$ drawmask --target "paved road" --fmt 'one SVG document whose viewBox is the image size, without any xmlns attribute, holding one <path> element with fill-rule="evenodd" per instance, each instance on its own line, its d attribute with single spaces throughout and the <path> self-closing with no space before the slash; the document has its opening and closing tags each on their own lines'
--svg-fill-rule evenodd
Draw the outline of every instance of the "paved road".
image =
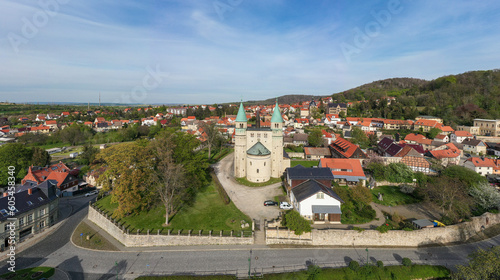
<svg viewBox="0 0 500 280">
<path fill-rule="evenodd" d="M 249 187 L 238 184 L 234 179 L 234 165 L 233 163 L 234 153 L 231 153 L 224 158 L 217 164 L 214 167 L 218 178 L 228 194 L 230 198 L 240 210 L 251 218 L 257 220 L 266 219 L 270 220 L 278 217 L 280 210 L 277 206 L 264 206 L 263 203 L 267 200 L 274 200 L 274 197 L 283 194 L 281 187 L 281 183 L 278 183 L 263 187 Z"/>
<path fill-rule="evenodd" d="M 17 264 L 18 268 L 43 265 L 57 267 L 69 273 L 72 279 L 107 279 L 119 273 L 120 278 L 133 279 L 139 275 L 150 274 L 204 273 L 216 271 L 229 271 L 234 274 L 237 269 L 241 275 L 248 271 L 248 258 L 252 249 L 252 268 L 256 271 L 282 271 L 284 266 L 288 269 L 299 268 L 312 261 L 320 264 L 327 263 L 331 266 L 345 266 L 351 259 L 366 262 L 366 248 L 294 248 L 290 249 L 270 248 L 266 246 L 207 246 L 156 248 L 145 251 L 110 252 L 94 251 L 79 248 L 70 243 L 70 236 L 74 228 L 87 214 L 87 199 L 83 198 L 74 200 L 66 201 L 75 207 L 73 215 L 53 234 L 18 255 Z M 400 262 L 402 258 L 407 257 L 416 262 L 452 266 L 466 261 L 467 255 L 478 248 L 488 248 L 494 245 L 500 245 L 500 236 L 479 243 L 456 246 L 432 248 L 409 249 L 385 248 L 369 248 L 369 261 L 381 260 L 388 264 L 395 264 Z M 6 271 L 7 266 L 3 266 L 2 273 Z"/>
</svg>

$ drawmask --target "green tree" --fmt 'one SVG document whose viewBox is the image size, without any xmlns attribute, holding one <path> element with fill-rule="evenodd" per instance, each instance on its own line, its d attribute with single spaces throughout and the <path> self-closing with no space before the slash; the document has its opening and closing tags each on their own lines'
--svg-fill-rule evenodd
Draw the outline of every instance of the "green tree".
<svg viewBox="0 0 500 280">
<path fill-rule="evenodd" d="M 117 203 L 118 205 L 113 214 L 119 218 L 129 215 L 148 208 L 152 203 L 156 197 L 151 190 L 151 180 L 154 167 L 153 157 L 150 151 L 143 142 L 130 142 L 112 146 L 103 150 L 97 155 L 96 159 L 102 162 L 107 170 L 98 178 L 98 183 L 103 185 L 104 189 L 112 189 L 111 193 L 112 197 L 111 199 L 112 203 Z"/>
<path fill-rule="evenodd" d="M 43 149 L 37 147 L 33 147 L 32 150 L 32 162 L 31 160 L 32 165 L 37 166 L 45 166 L 50 165 L 51 157 L 48 152 Z"/>
<path fill-rule="evenodd" d="M 468 187 L 466 188 L 475 187 L 482 183 L 487 183 L 487 179 L 483 176 L 480 175 L 476 172 L 472 170 L 465 167 L 456 165 L 453 165 L 448 167 L 442 172 L 443 177 L 444 176 L 450 177 L 452 178 L 456 178 L 466 185 Z"/>
<path fill-rule="evenodd" d="M 431 129 L 430 129 L 428 133 L 427 132 L 427 137 L 430 139 L 434 139 L 438 134 L 442 132 L 439 128 L 435 128 L 435 127 Z"/>
<path fill-rule="evenodd" d="M 91 129 L 87 126 L 78 124 L 74 124 L 70 126 L 65 128 L 64 129 L 59 131 L 58 134 L 62 142 L 70 143 L 73 146 L 85 141 L 85 140 L 90 139 L 93 134 Z"/>
<path fill-rule="evenodd" d="M 80 160 L 81 164 L 87 165 L 93 163 L 94 160 L 96 156 L 99 152 L 99 149 L 88 143 L 83 146 L 83 150 L 81 154 L 80 155 Z"/>
<path fill-rule="evenodd" d="M 368 137 L 364 131 L 357 127 L 353 127 L 351 134 L 352 138 L 352 143 L 357 144 L 362 148 L 368 148 L 370 143 L 370 141 Z"/>
<path fill-rule="evenodd" d="M 308 136 L 308 142 L 310 146 L 317 147 L 322 146 L 323 144 L 322 132 L 318 129 L 314 129 Z"/>
<path fill-rule="evenodd" d="M 469 263 L 466 265 L 458 265 L 456 272 L 452 274 L 452 279 L 461 280 L 471 280 L 494 279 L 500 279 L 500 246 L 496 246 L 486 250 L 479 249 L 475 252 L 469 255 Z"/>
<path fill-rule="evenodd" d="M 296 211 L 292 210 L 290 210 L 284 215 L 283 216 L 282 225 L 289 228 L 290 230 L 294 231 L 296 235 L 301 235 L 305 232 L 311 232 L 311 227 L 309 222 Z"/>
<path fill-rule="evenodd" d="M 33 151 L 22 144 L 18 143 L 11 143 L 0 146 L 0 185 L 7 186 L 10 175 L 8 174 L 9 167 L 13 167 L 16 180 L 18 182 L 27 174 L 27 170 L 31 163 L 32 159 L 32 155 Z"/>
</svg>

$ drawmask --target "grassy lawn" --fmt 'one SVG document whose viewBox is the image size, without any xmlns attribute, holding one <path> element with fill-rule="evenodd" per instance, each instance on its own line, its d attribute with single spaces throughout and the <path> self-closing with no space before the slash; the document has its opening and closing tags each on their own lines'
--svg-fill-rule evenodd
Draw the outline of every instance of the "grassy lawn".
<svg viewBox="0 0 500 280">
<path fill-rule="evenodd" d="M 24 280 L 22 279 L 31 280 L 36 280 L 42 278 L 48 278 L 54 275 L 55 271 L 55 269 L 50 267 L 37 267 L 33 268 L 29 268 L 20 270 L 16 270 L 16 272 L 12 272 L 4 274 L 0 276 L 2 279 L 19 280 Z M 13 277 L 12 274 L 16 274 Z M 34 277 L 32 276 L 37 275 Z M 41 273 L 38 272 L 43 272 Z"/>
<path fill-rule="evenodd" d="M 244 214 L 231 202 L 225 205 L 212 182 L 211 184 L 197 194 L 196 198 L 192 206 L 187 206 L 183 208 L 175 215 L 171 219 L 170 226 L 166 227 L 161 226 L 165 223 L 165 210 L 163 206 L 159 206 L 155 207 L 149 211 L 138 214 L 125 217 L 119 222 L 123 222 L 131 226 L 130 231 L 135 231 L 138 229 L 151 230 L 155 232 L 159 229 L 166 233 L 167 229 L 171 229 L 175 232 L 180 229 L 186 231 L 191 229 L 194 233 L 198 233 L 198 230 L 212 230 L 217 231 L 221 230 L 226 231 L 234 230 L 237 232 L 241 231 L 241 225 L 240 221 L 244 220 L 251 225 L 251 221 L 249 217 Z M 116 206 L 111 203 L 111 196 L 107 196 L 96 203 L 103 209 L 107 209 L 111 213 Z"/>
<path fill-rule="evenodd" d="M 94 249 L 99 250 L 114 251 L 118 251 L 118 249 L 106 239 L 103 237 L 96 231 L 92 228 L 85 222 L 81 222 L 77 227 L 73 233 L 72 240 L 76 245 L 86 248 Z M 83 237 L 79 235 L 83 233 Z M 89 240 L 87 240 L 87 236 L 89 236 Z"/>
<path fill-rule="evenodd" d="M 400 191 L 398 186 L 381 186 L 375 188 L 371 190 L 373 197 L 373 201 L 376 203 L 387 206 L 393 206 L 409 204 L 416 203 L 420 201 L 420 200 L 411 195 L 403 193 Z M 377 200 L 378 193 L 381 193 L 383 196 L 383 201 Z"/>
<path fill-rule="evenodd" d="M 51 155 L 53 156 L 68 156 L 72 153 L 79 152 L 83 151 L 83 147 L 81 146 L 80 146 L 76 148 L 67 149 L 64 151 L 59 153 L 55 153 Z"/>
<path fill-rule="evenodd" d="M 318 166 L 319 162 L 320 161 L 310 160 L 312 161 L 302 160 L 292 160 L 291 163 L 291 167 L 295 167 L 295 166 L 300 164 L 301 165 L 305 167 L 311 167 Z"/>
<path fill-rule="evenodd" d="M 323 269 L 314 277 L 310 277 L 307 271 L 302 271 L 290 273 L 268 274 L 259 279 L 271 280 L 294 279 L 299 280 L 316 279 L 314 280 L 349 279 L 355 280 L 362 279 L 396 279 L 401 280 L 439 278 L 443 278 L 451 276 L 449 270 L 442 266 L 420 265 L 413 265 L 408 267 L 402 266 L 389 266 L 380 268 L 375 266 L 363 266 L 358 271 L 354 271 L 346 267 L 333 269 Z M 238 279 L 233 276 L 165 276 L 163 277 L 141 277 L 136 279 L 145 280 L 178 280 L 201 279 Z"/>
<path fill-rule="evenodd" d="M 235 178 L 235 179 L 239 184 L 251 187 L 258 187 L 267 186 L 273 184 L 278 183 L 282 181 L 281 178 L 270 178 L 270 180 L 266 182 L 258 183 L 254 183 L 249 181 L 245 178 Z"/>
<path fill-rule="evenodd" d="M 70 146 L 70 144 L 68 143 L 52 143 L 54 144 L 49 144 L 37 146 L 35 147 L 38 147 L 42 149 L 43 149 L 47 150 L 45 149 L 57 148 L 61 148 L 65 146 Z"/>
</svg>

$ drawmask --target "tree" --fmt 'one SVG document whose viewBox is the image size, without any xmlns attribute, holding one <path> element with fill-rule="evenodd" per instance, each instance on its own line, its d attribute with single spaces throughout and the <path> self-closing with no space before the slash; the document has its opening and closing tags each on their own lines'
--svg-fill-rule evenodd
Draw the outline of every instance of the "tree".
<svg viewBox="0 0 500 280">
<path fill-rule="evenodd" d="M 211 150 L 213 146 L 217 145 L 218 141 L 221 141 L 221 134 L 218 128 L 215 123 L 211 122 L 205 122 L 201 124 L 201 127 L 203 131 L 206 135 L 205 136 L 205 144 L 208 149 L 208 159 L 211 159 Z"/>
<path fill-rule="evenodd" d="M 466 185 L 468 188 L 477 186 L 481 183 L 487 183 L 487 179 L 483 176 L 480 175 L 476 172 L 472 170 L 465 167 L 456 165 L 452 165 L 452 166 L 446 168 L 442 173 L 442 175 L 454 178 L 456 178 Z"/>
<path fill-rule="evenodd" d="M 137 141 L 112 146 L 103 150 L 97 155 L 96 159 L 102 162 L 106 170 L 98 179 L 98 184 L 103 184 L 105 189 L 112 189 L 112 203 L 117 203 L 118 205 L 113 214 L 119 218 L 129 215 L 148 208 L 154 201 L 157 196 L 151 190 L 152 175 L 154 168 L 153 157 L 149 149 L 145 148 L 147 142 Z"/>
<path fill-rule="evenodd" d="M 74 124 L 62 130 L 60 130 L 58 134 L 62 142 L 70 143 L 73 146 L 84 141 L 92 136 L 92 131 L 88 126 L 76 124 Z"/>
<path fill-rule="evenodd" d="M 32 165 L 37 166 L 41 166 L 41 167 L 45 166 L 50 165 L 51 157 L 47 151 L 38 147 L 33 147 L 32 150 L 32 162 L 31 160 Z"/>
<path fill-rule="evenodd" d="M 500 208 L 500 193 L 493 187 L 487 183 L 481 183 L 476 187 L 470 188 L 469 194 L 475 199 L 479 206 L 486 210 L 492 209 L 496 209 Z"/>
<path fill-rule="evenodd" d="M 468 256 L 470 262 L 466 265 L 458 265 L 456 272 L 452 274 L 452 279 L 462 280 L 460 279 L 469 280 L 494 279 L 500 279 L 500 246 L 496 246 L 489 249 L 485 250 L 480 249 L 473 253 Z"/>
<path fill-rule="evenodd" d="M 183 166 L 175 163 L 172 157 L 173 149 L 172 141 L 167 138 L 159 138 L 151 142 L 152 151 L 154 155 L 156 163 L 156 169 L 153 177 L 155 182 L 154 185 L 155 189 L 159 196 L 166 210 L 165 221 L 165 226 L 169 226 L 169 218 L 172 213 L 173 215 L 180 205 L 180 198 L 183 194 L 186 188 L 186 183 Z"/>
<path fill-rule="evenodd" d="M 442 214 L 449 218 L 453 222 L 457 222 L 461 218 L 470 216 L 470 208 L 474 203 L 473 199 L 468 195 L 467 188 L 459 179 L 445 176 L 442 176 L 435 179 L 423 188 L 419 188 L 418 190 L 425 199 L 434 203 L 441 208 Z"/>
<path fill-rule="evenodd" d="M 83 150 L 81 155 L 80 156 L 80 160 L 82 164 L 86 165 L 91 164 L 94 160 L 96 156 L 99 152 L 99 149 L 87 143 L 83 146 Z"/>
<path fill-rule="evenodd" d="M 314 129 L 308 136 L 308 144 L 314 147 L 318 147 L 323 145 L 323 143 L 322 132 L 318 129 Z"/>
<path fill-rule="evenodd" d="M 352 130 L 351 137 L 352 135 L 352 141 L 354 144 L 358 144 L 361 148 L 366 148 L 369 146 L 370 142 L 368 137 L 364 131 L 357 127 L 354 127 Z"/>
<path fill-rule="evenodd" d="M 442 132 L 439 128 L 435 128 L 435 127 L 431 129 L 430 129 L 428 133 L 427 134 L 428 138 L 430 139 L 434 139 L 438 134 Z"/>
<path fill-rule="evenodd" d="M 351 188 L 351 198 L 356 201 L 362 202 L 363 204 L 367 205 L 371 202 L 372 202 L 373 197 L 369 189 L 360 185 L 356 185 L 355 187 Z"/>
<path fill-rule="evenodd" d="M 8 179 L 10 176 L 8 172 L 10 166 L 13 166 L 16 180 L 18 182 L 27 174 L 27 170 L 31 163 L 32 157 L 32 150 L 19 143 L 11 143 L 0 146 L 0 185 L 7 186 L 8 182 Z"/>
</svg>

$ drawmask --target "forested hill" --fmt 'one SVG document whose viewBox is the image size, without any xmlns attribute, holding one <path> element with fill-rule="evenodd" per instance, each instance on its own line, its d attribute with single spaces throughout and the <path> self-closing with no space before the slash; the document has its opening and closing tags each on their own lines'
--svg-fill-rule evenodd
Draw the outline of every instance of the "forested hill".
<svg viewBox="0 0 500 280">
<path fill-rule="evenodd" d="M 281 104 L 290 104 L 302 102 L 307 101 L 316 100 L 320 98 L 324 98 L 325 96 L 302 95 L 301 95 L 286 95 L 278 97 L 277 96 L 278 103 Z M 273 104 L 276 102 L 276 98 L 273 98 L 262 101 L 249 101 L 245 102 L 245 105 L 268 105 Z"/>
<path fill-rule="evenodd" d="M 447 125 L 472 125 L 474 118 L 487 118 L 496 119 L 500 118 L 500 69 L 485 71 L 474 71 L 461 74 L 441 77 L 431 81 L 408 78 L 394 78 L 373 82 L 347 91 L 332 95 L 336 101 L 369 101 L 359 103 L 352 108 L 351 115 L 362 115 L 368 117 L 382 117 L 398 119 L 400 118 L 411 119 L 420 114 L 431 115 L 442 117 Z M 396 101 L 389 106 L 384 102 L 379 103 L 375 100 L 380 100 L 385 97 L 396 97 Z"/>
</svg>

